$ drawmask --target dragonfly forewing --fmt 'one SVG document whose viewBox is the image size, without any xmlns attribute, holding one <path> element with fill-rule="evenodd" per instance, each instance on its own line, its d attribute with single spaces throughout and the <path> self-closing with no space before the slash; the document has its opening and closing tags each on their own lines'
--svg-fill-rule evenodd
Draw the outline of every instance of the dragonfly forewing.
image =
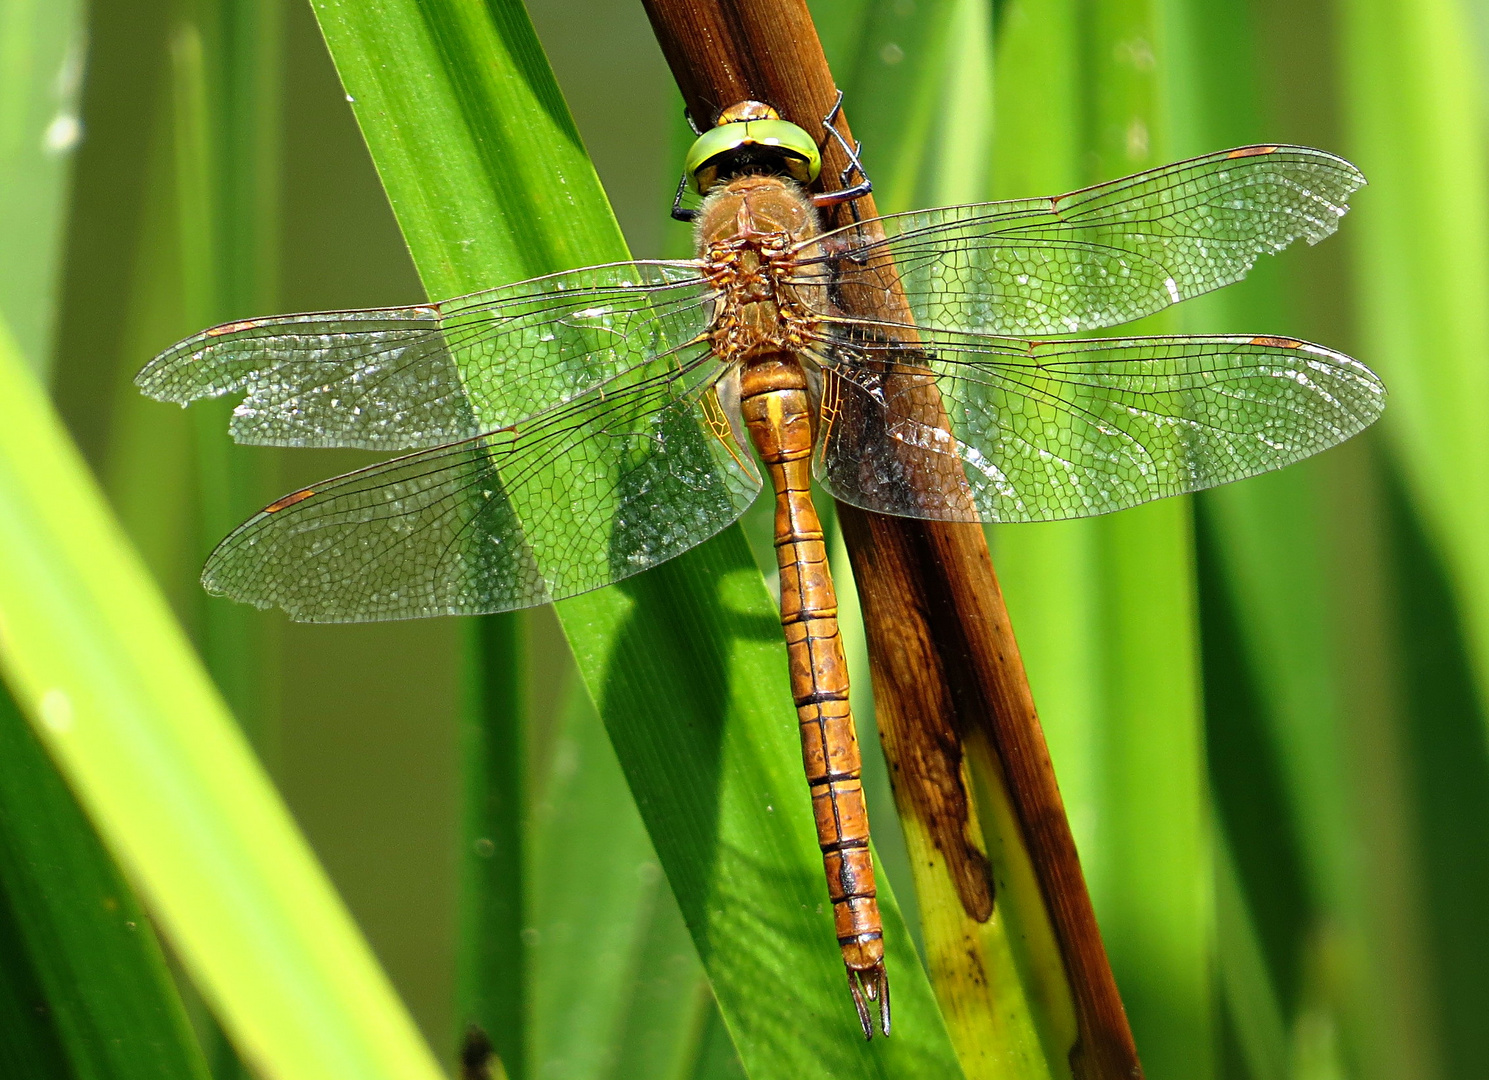
<svg viewBox="0 0 1489 1080">
<path fill-rule="evenodd" d="M 1372 423 L 1384 408 L 1385 387 L 1366 366 L 1342 354 L 1295 339 L 1255 336 L 1109 338 L 1036 342 L 987 336 L 923 332 L 918 347 L 882 340 L 839 345 L 833 353 L 815 470 L 819 481 L 837 498 L 872 511 L 928 519 L 1026 523 L 1103 514 L 1167 496 L 1200 490 L 1291 464 L 1343 441 Z M 942 412 L 927 414 L 923 390 L 932 380 L 939 391 Z"/>
<path fill-rule="evenodd" d="M 228 323 L 200 333 L 159 354 L 135 379 L 149 396 L 181 404 L 237 392 L 246 394 L 231 420 L 230 433 L 240 444 L 408 450 L 468 439 L 558 406 L 659 355 L 686 353 L 711 320 L 712 304 L 694 263 L 637 262 L 597 266 L 517 283 L 435 304 L 389 309 L 280 316 Z"/>
<path fill-rule="evenodd" d="M 346 622 L 494 612 L 536 605 L 608 585 L 680 554 L 733 523 L 758 493 L 761 481 L 705 410 L 718 367 L 705 358 L 680 371 L 659 362 L 513 427 L 388 461 L 285 497 L 242 525 L 214 551 L 202 575 L 208 590 L 265 608 L 277 606 L 299 621 Z"/>
<path fill-rule="evenodd" d="M 1352 164 L 1322 151 L 1292 146 L 1265 146 L 1215 153 L 1060 196 L 950 207 L 892 215 L 832 232 L 802 247 L 804 268 L 831 265 L 841 308 L 858 318 L 897 308 L 891 297 L 898 281 L 917 326 L 952 331 L 1017 335 L 1068 334 L 1122 324 L 1243 278 L 1260 255 L 1279 252 L 1299 238 L 1315 244 L 1336 230 L 1351 194 L 1366 182 Z M 881 226 L 886 238 L 869 238 Z"/>
</svg>

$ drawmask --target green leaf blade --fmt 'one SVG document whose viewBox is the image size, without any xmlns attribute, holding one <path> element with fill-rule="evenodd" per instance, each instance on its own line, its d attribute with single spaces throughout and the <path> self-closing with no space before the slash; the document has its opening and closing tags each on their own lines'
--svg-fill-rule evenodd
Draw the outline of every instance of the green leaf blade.
<svg viewBox="0 0 1489 1080">
<path fill-rule="evenodd" d="M 5 1012 L 3 1042 L 17 1077 L 87 1076 L 173 1080 L 206 1080 L 207 1070 L 151 925 L 7 691 L 0 685 L 0 916 L 6 923 L 4 978 L 19 996 Z M 22 1066 L 28 1046 L 33 1057 Z"/>
<path fill-rule="evenodd" d="M 582 675 L 596 700 L 748 1073 L 756 1077 L 794 1077 L 807 1059 L 825 1075 L 946 1076 L 957 1069 L 939 1015 L 889 891 L 882 890 L 895 994 L 896 1036 L 863 1043 L 837 952 L 799 755 L 777 614 L 739 532 L 731 530 L 644 575 L 557 606 Z M 318 1 L 316 11 L 426 286 L 436 296 L 453 295 L 535 274 L 626 257 L 618 230 L 525 18 L 517 5 L 387 3 L 376 9 Z"/>
<path fill-rule="evenodd" d="M 435 1065 L 155 590 L 100 502 L 96 490 L 38 390 L 22 373 L 13 351 L 0 342 L 0 666 L 10 687 L 117 859 L 126 868 L 246 1058 L 275 1079 L 342 1075 L 433 1080 Z"/>
</svg>

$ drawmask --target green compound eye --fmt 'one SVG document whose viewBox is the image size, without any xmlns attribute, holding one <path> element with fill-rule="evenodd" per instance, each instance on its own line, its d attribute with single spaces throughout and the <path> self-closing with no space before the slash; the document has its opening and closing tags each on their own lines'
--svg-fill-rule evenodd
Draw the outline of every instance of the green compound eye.
<svg viewBox="0 0 1489 1080">
<path fill-rule="evenodd" d="M 776 118 L 723 121 L 698 138 L 689 151 L 685 160 L 685 172 L 692 178 L 694 190 L 703 195 L 717 182 L 721 165 L 730 159 L 769 160 L 779 164 L 791 178 L 803 184 L 814 181 L 821 171 L 820 152 L 808 133 L 796 125 Z"/>
</svg>

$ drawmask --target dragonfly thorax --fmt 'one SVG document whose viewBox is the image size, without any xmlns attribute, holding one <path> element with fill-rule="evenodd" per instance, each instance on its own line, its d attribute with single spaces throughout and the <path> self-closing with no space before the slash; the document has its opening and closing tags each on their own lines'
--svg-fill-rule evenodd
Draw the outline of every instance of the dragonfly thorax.
<svg viewBox="0 0 1489 1080">
<path fill-rule="evenodd" d="M 798 256 L 800 243 L 815 236 L 819 230 L 816 210 L 801 187 L 778 177 L 741 177 L 715 190 L 701 208 L 697 239 L 704 276 L 718 293 L 712 333 L 716 354 L 740 361 L 760 352 L 800 352 L 815 338 L 816 318 L 812 312 L 821 310 L 820 286 L 804 279 Z"/>
<path fill-rule="evenodd" d="M 806 192 L 793 181 L 775 175 L 744 175 L 713 189 L 699 208 L 696 242 L 700 252 L 712 241 L 735 239 L 750 234 L 781 233 L 798 240 L 808 238 L 820 231 L 818 214 Z"/>
</svg>

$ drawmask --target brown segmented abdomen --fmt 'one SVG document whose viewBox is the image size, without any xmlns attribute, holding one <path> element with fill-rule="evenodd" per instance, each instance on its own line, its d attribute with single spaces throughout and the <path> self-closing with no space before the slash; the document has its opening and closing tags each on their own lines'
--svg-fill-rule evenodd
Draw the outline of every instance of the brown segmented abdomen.
<svg viewBox="0 0 1489 1080">
<path fill-rule="evenodd" d="M 881 1027 L 887 1035 L 890 1024 L 881 923 L 869 845 L 869 827 L 861 780 L 861 762 L 849 697 L 849 683 L 837 616 L 837 602 L 827 560 L 824 536 L 809 488 L 813 427 L 807 380 L 800 363 L 790 354 L 766 354 L 748 359 L 741 376 L 740 410 L 761 460 L 768 471 L 776 499 L 775 542 L 780 570 L 781 616 L 787 644 L 791 687 L 798 715 L 804 761 L 840 947 L 866 1038 L 874 1030 L 867 1001 L 879 1000 Z"/>
<path fill-rule="evenodd" d="M 775 539 L 781 583 L 781 616 L 787 644 L 791 687 L 798 714 L 804 761 L 840 948 L 865 1037 L 873 1036 L 873 1019 L 867 1002 L 878 1000 L 880 1029 L 889 1034 L 890 1015 L 882 936 L 856 732 L 848 698 L 849 685 L 822 529 L 809 492 L 815 409 L 802 363 L 794 350 L 815 338 L 814 313 L 825 305 L 825 285 L 810 282 L 791 254 L 794 244 L 817 234 L 817 215 L 807 196 L 792 184 L 773 177 L 746 176 L 711 192 L 701 211 L 698 239 L 705 270 L 720 299 L 712 340 L 720 359 L 739 366 L 739 410 L 771 481 L 776 499 Z"/>
</svg>

